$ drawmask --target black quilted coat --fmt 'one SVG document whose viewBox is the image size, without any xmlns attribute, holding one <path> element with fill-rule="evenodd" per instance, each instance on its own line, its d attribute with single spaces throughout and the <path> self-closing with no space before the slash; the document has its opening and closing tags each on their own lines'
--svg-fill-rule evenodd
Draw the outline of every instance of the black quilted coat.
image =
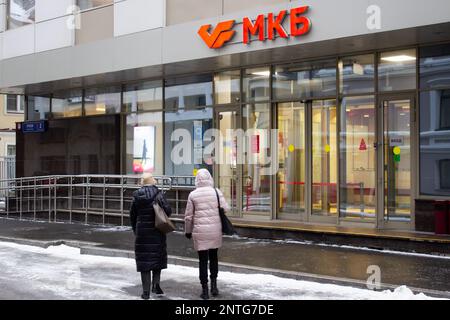
<svg viewBox="0 0 450 320">
<path fill-rule="evenodd" d="M 135 257 L 138 272 L 147 272 L 152 270 L 167 269 L 167 258 L 166 235 L 160 232 L 155 226 L 155 213 L 153 207 L 153 203 L 155 198 L 169 217 L 171 213 L 171 209 L 162 193 L 154 186 L 145 186 L 133 193 L 133 200 L 130 212 L 131 225 L 135 236 Z"/>
</svg>

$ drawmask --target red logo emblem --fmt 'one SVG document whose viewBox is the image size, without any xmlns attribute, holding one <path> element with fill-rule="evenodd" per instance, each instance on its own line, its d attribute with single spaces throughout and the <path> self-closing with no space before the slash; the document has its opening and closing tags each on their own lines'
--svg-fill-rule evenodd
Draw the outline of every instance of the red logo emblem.
<svg viewBox="0 0 450 320">
<path fill-rule="evenodd" d="M 210 49 L 211 48 L 217 49 L 221 48 L 224 44 L 232 39 L 236 32 L 236 31 L 232 30 L 235 24 L 235 20 L 227 20 L 229 21 L 220 22 L 213 31 L 212 33 L 209 32 L 211 28 L 211 24 L 204 25 L 199 29 L 198 33 Z"/>
</svg>

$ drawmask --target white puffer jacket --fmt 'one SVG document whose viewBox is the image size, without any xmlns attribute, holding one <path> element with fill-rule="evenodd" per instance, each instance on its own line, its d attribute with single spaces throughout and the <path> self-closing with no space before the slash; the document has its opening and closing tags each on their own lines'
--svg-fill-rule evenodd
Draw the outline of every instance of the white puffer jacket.
<svg viewBox="0 0 450 320">
<path fill-rule="evenodd" d="M 197 174 L 195 183 L 196 189 L 189 194 L 185 215 L 185 233 L 192 233 L 194 244 L 195 251 L 201 251 L 220 248 L 222 245 L 222 228 L 219 214 L 217 198 L 214 188 L 214 181 L 209 171 L 205 169 L 200 169 Z M 222 208 L 228 211 L 229 207 L 221 191 L 217 189 Z"/>
</svg>

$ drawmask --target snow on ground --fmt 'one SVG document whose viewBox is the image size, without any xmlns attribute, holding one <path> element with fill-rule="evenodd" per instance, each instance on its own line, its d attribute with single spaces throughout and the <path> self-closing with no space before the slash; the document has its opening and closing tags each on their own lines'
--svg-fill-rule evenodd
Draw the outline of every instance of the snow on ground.
<svg viewBox="0 0 450 320">
<path fill-rule="evenodd" d="M 80 249 L 66 246 L 52 246 L 47 249 L 4 242 L 0 242 L 0 291 L 0 299 L 138 299 L 140 292 L 140 278 L 135 269 L 135 262 L 131 259 L 81 255 Z M 400 287 L 393 291 L 378 292 L 350 287 L 281 278 L 269 275 L 222 272 L 218 275 L 222 298 L 227 299 L 341 299 L 364 300 L 391 299 L 418 300 L 431 298 L 423 294 L 415 294 L 405 286 Z M 198 281 L 198 270 L 194 268 L 171 265 L 163 272 L 161 285 L 166 292 L 165 299 L 198 299 L 200 287 Z"/>
</svg>

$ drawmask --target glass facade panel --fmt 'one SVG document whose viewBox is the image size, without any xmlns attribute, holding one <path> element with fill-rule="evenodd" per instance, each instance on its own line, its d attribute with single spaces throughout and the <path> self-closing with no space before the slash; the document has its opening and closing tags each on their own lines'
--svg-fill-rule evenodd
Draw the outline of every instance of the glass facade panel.
<svg viewBox="0 0 450 320">
<path fill-rule="evenodd" d="M 120 113 L 121 109 L 121 87 L 106 87 L 104 88 L 98 88 L 86 90 L 84 100 L 85 115 L 88 116 L 95 115 Z"/>
<path fill-rule="evenodd" d="M 161 81 L 156 81 L 152 82 L 148 82 L 137 84 L 127 85 L 123 93 L 123 99 L 124 111 L 128 113 L 134 112 L 138 112 L 156 110 L 162 110 L 163 106 L 163 92 L 162 85 Z"/>
<path fill-rule="evenodd" d="M 203 168 L 207 168 L 211 173 L 213 161 L 211 157 L 204 157 L 204 149 L 210 142 L 204 140 L 204 134 L 207 130 L 212 128 L 213 122 L 213 112 L 212 108 L 206 108 L 194 110 L 180 110 L 176 112 L 165 112 L 165 132 L 164 136 L 165 154 L 164 160 L 165 162 L 165 175 L 190 176 L 195 175 L 196 170 Z"/>
<path fill-rule="evenodd" d="M 295 65 L 277 66 L 273 75 L 274 97 L 276 99 L 291 99 L 295 100 L 300 99 L 324 97 L 331 97 L 336 95 L 336 60 L 325 60 Z"/>
<path fill-rule="evenodd" d="M 339 63 L 340 81 L 340 88 L 341 94 L 350 94 L 373 93 L 375 90 L 375 56 L 372 54 L 368 55 L 362 55 L 342 58 Z"/>
<path fill-rule="evenodd" d="M 278 104 L 278 149 L 279 165 L 277 186 L 278 202 L 278 209 L 279 213 L 290 213 L 297 214 L 305 210 L 306 154 L 305 119 L 305 104 L 296 102 L 291 103 L 282 103 Z"/>
<path fill-rule="evenodd" d="M 82 90 L 72 90 L 74 91 L 69 91 L 57 93 L 53 95 L 52 100 L 52 117 L 57 118 L 78 117 L 82 116 Z"/>
<path fill-rule="evenodd" d="M 49 118 L 50 108 L 50 98 L 46 97 L 32 96 L 28 96 L 27 99 L 28 99 L 27 104 L 27 109 L 26 120 L 31 121 L 42 120 L 47 119 Z"/>
<path fill-rule="evenodd" d="M 257 102 L 268 101 L 270 98 L 270 67 L 265 67 L 261 68 L 245 69 L 243 77 L 243 98 L 245 102 Z"/>
<path fill-rule="evenodd" d="M 421 89 L 430 89 L 442 87 L 450 87 L 450 45 L 441 45 L 443 46 L 429 47 L 420 49 L 420 85 Z"/>
<path fill-rule="evenodd" d="M 80 8 L 80 10 L 84 10 L 106 5 L 113 4 L 114 2 L 114 0 L 77 0 L 77 4 Z"/>
<path fill-rule="evenodd" d="M 341 179 L 340 188 L 340 213 L 342 217 L 375 218 L 376 210 L 376 152 L 374 145 L 376 138 L 376 115 L 375 100 L 374 96 L 360 96 L 358 97 L 349 97 L 343 99 L 340 110 L 341 114 L 340 151 L 340 175 Z"/>
<path fill-rule="evenodd" d="M 149 172 L 156 175 L 163 175 L 163 148 L 164 144 L 163 137 L 163 117 L 162 112 L 154 112 L 152 113 L 134 113 L 127 116 L 126 139 L 126 170 L 127 174 L 140 174 L 144 172 Z"/>
<path fill-rule="evenodd" d="M 336 100 L 317 100 L 312 102 L 312 199 L 312 215 L 333 216 L 337 214 L 337 152 L 336 129 L 337 122 L 336 107 Z"/>
<path fill-rule="evenodd" d="M 169 80 L 166 82 L 165 93 L 165 108 L 174 110 L 181 109 L 189 109 L 213 105 L 213 80 L 211 75 L 204 75 L 202 76 L 198 76 L 186 78 Z"/>
<path fill-rule="evenodd" d="M 241 75 L 239 70 L 234 71 L 228 71 L 216 74 L 214 77 L 215 103 L 216 104 L 225 104 L 236 103 L 240 102 Z"/>
<path fill-rule="evenodd" d="M 244 107 L 243 112 L 243 120 L 242 118 L 243 129 L 246 134 L 244 139 L 245 155 L 243 169 L 243 211 L 248 212 L 271 212 L 271 177 L 269 168 L 271 164 L 270 155 L 271 142 L 270 141 L 270 104 L 249 104 Z"/>
<path fill-rule="evenodd" d="M 422 194 L 429 195 L 450 196 L 450 189 L 446 188 L 448 176 L 445 175 L 447 166 L 443 165 L 450 160 L 450 89 L 446 90 L 434 90 L 421 93 L 420 102 L 420 189 Z"/>
<path fill-rule="evenodd" d="M 32 24 L 35 22 L 35 0 L 8 0 L 7 5 L 8 3 L 7 12 L 7 29 L 13 29 Z"/>
<path fill-rule="evenodd" d="M 417 84 L 416 69 L 416 49 L 408 49 L 410 50 L 405 50 L 381 53 L 379 61 L 378 71 L 379 77 L 379 91 L 394 91 L 415 89 Z"/>
</svg>

